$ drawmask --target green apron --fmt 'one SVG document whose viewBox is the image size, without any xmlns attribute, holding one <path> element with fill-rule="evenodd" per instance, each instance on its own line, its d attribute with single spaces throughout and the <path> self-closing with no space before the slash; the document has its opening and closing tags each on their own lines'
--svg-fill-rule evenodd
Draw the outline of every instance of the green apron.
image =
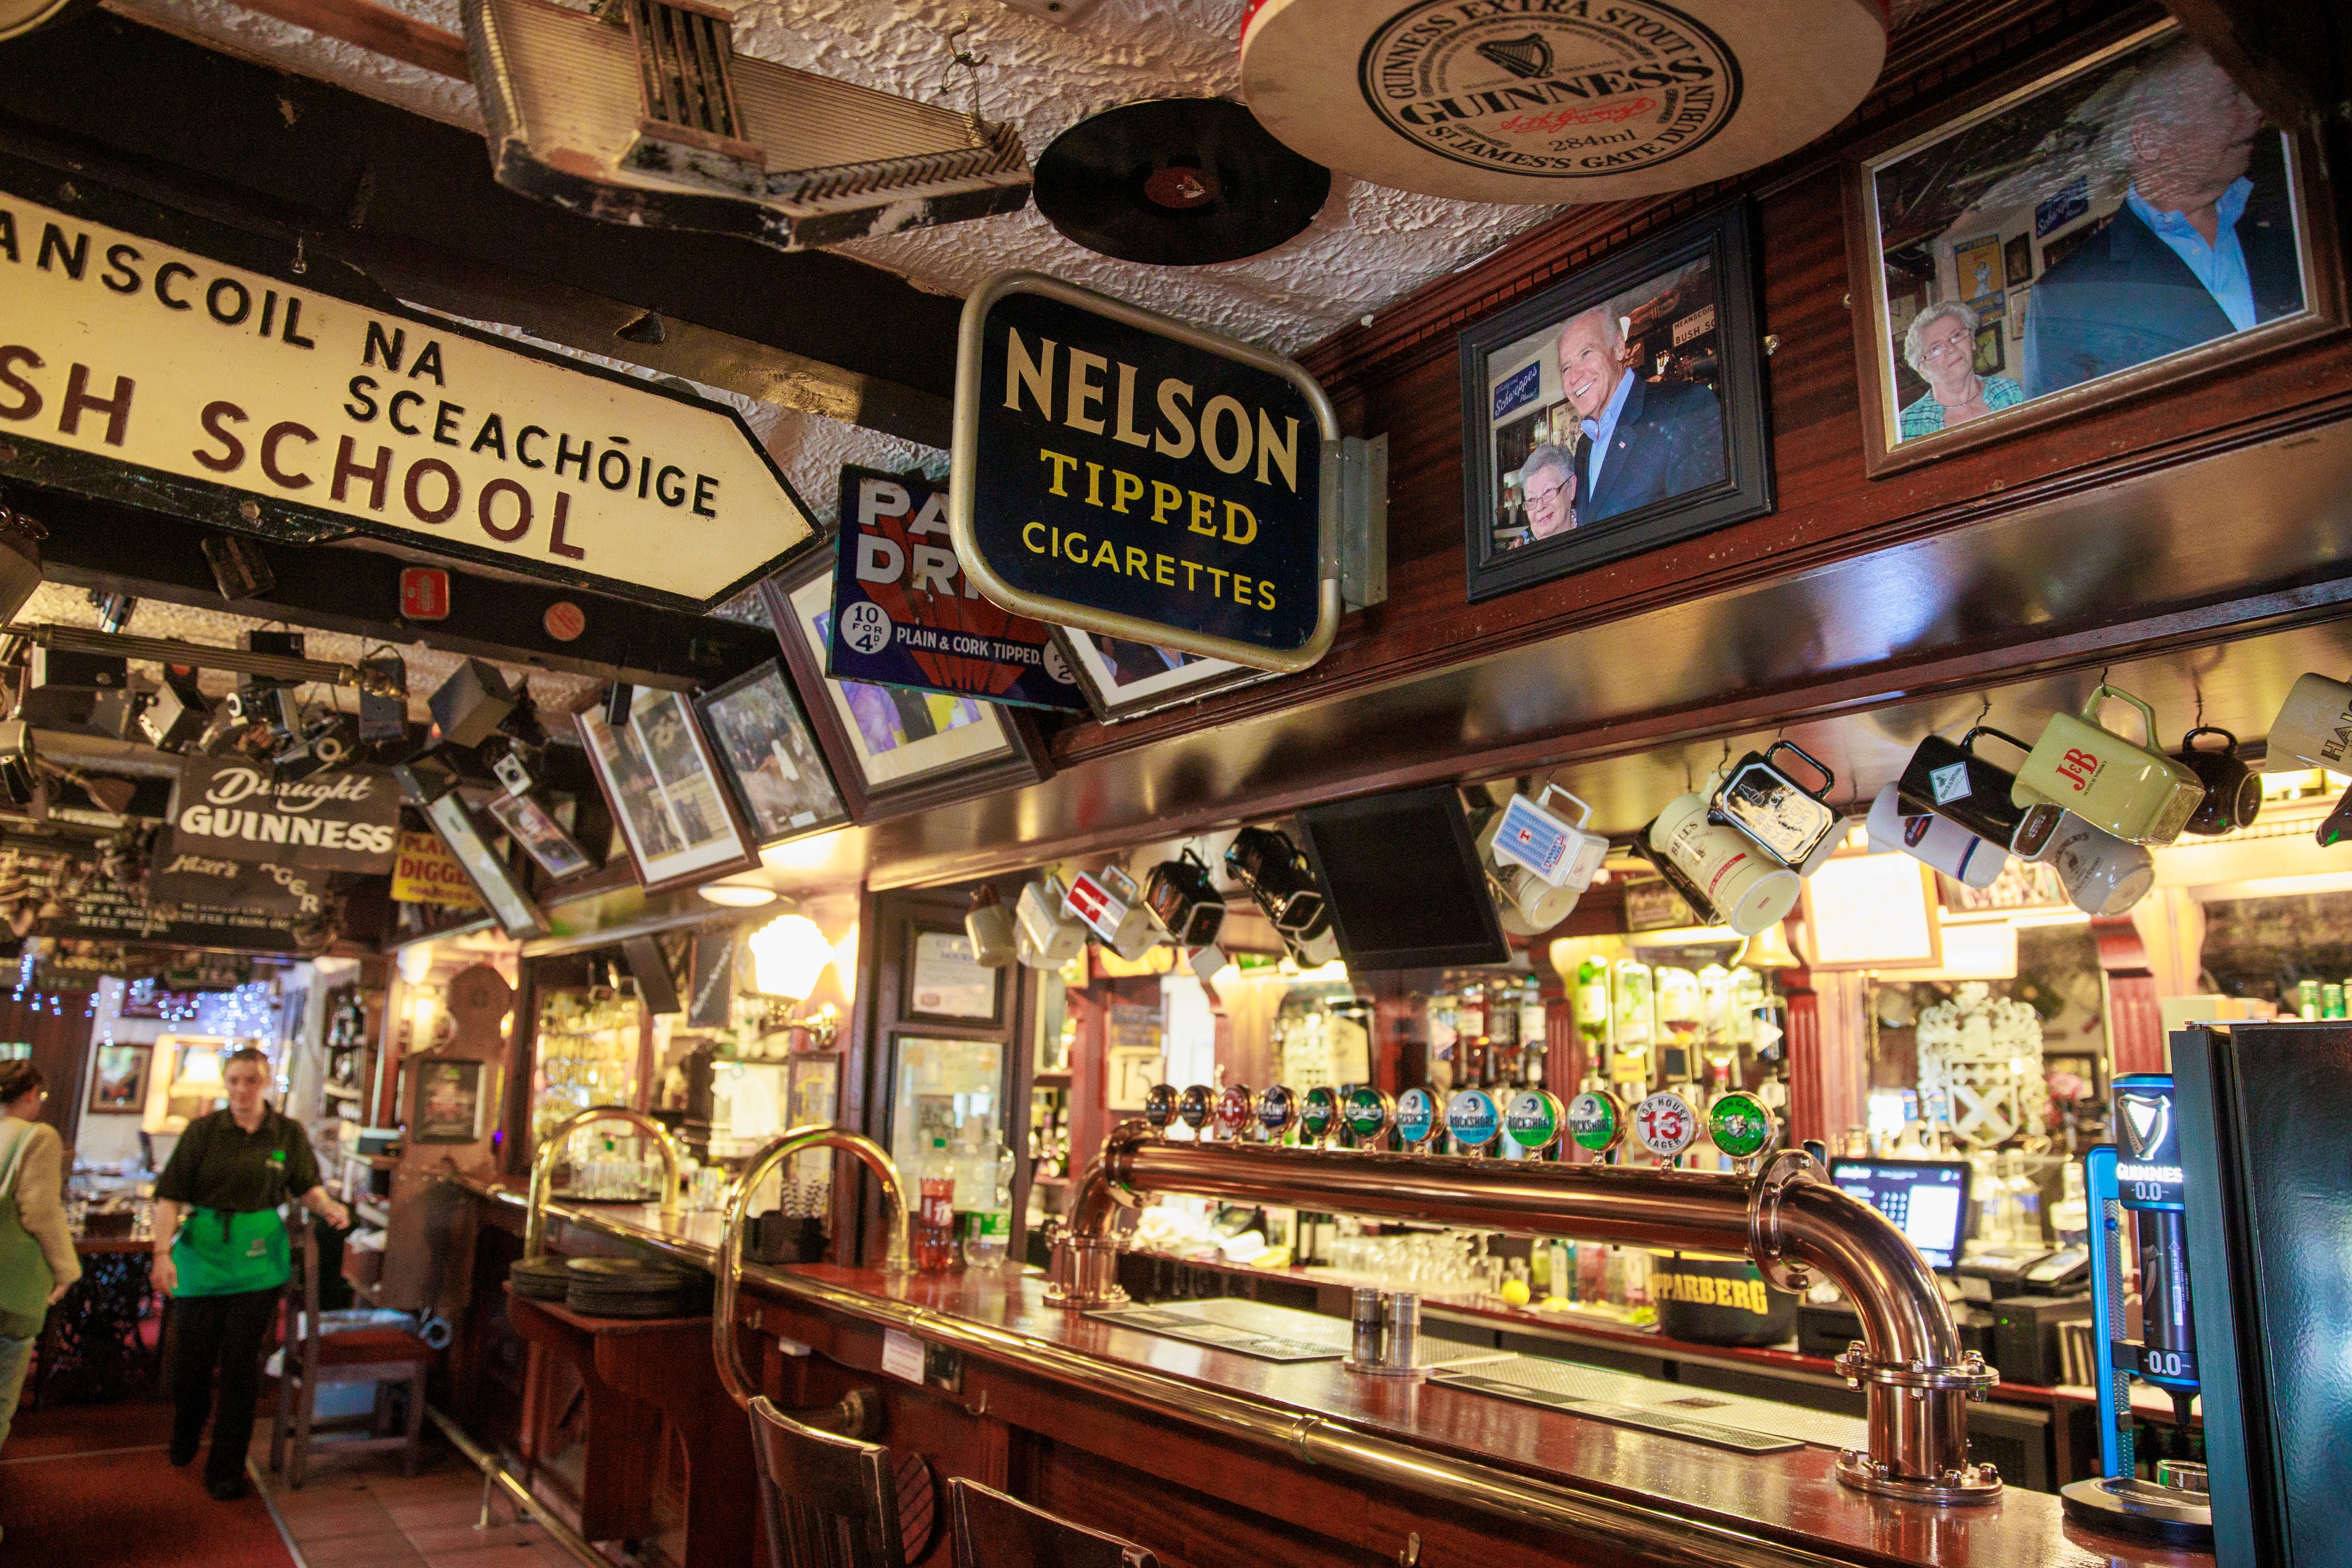
<svg viewBox="0 0 2352 1568">
<path fill-rule="evenodd" d="M 33 1126 L 26 1123 L 5 1149 L 0 1149 L 0 1336 L 22 1340 L 38 1333 L 46 1318 L 47 1295 L 56 1284 L 54 1275 L 39 1243 L 22 1225 L 15 1194 L 16 1180 L 31 1142 Z"/>
<path fill-rule="evenodd" d="M 176 1294 L 185 1297 L 223 1296 L 284 1287 L 290 1275 L 290 1245 L 278 1206 L 240 1212 L 193 1205 L 173 1243 L 173 1255 L 178 1280 Z M 279 1204 L 284 1200 L 285 1150 L 273 1150 L 270 1162 L 281 1174 L 275 1184 Z"/>
</svg>

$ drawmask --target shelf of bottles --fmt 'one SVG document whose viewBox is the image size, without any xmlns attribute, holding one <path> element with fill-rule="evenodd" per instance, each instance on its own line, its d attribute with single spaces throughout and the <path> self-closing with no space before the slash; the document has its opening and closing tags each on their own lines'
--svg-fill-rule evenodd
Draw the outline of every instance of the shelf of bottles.
<svg viewBox="0 0 2352 1568">
<path fill-rule="evenodd" d="M 367 994 L 357 984 L 335 988 L 329 995 L 322 1043 L 325 1059 L 322 1090 L 330 1111 L 352 1121 L 361 1120 L 371 1041 L 370 1014 Z"/>
<path fill-rule="evenodd" d="M 532 1148 L 563 1119 L 595 1105 L 635 1105 L 641 1035 L 639 1005 L 635 998 L 602 987 L 552 990 L 541 997 L 536 1023 L 532 1086 Z M 583 1161 L 590 1156 L 583 1140 L 595 1129 L 575 1135 L 573 1154 Z M 625 1140 L 633 1159 L 635 1139 Z"/>
</svg>

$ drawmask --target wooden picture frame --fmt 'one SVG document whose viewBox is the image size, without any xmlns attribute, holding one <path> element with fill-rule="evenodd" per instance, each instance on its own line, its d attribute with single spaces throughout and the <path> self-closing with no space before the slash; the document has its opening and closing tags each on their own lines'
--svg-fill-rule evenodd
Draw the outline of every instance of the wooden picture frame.
<svg viewBox="0 0 2352 1568">
<path fill-rule="evenodd" d="M 696 704 L 741 811 L 763 848 L 850 824 L 850 815 L 800 697 L 779 658 L 696 697 Z"/>
<path fill-rule="evenodd" d="M 628 725 L 616 729 L 607 721 L 602 694 L 573 711 L 575 724 L 638 881 L 648 893 L 698 884 L 759 864 L 757 844 L 687 693 L 638 687 L 633 690 Z"/>
<path fill-rule="evenodd" d="M 982 967 L 971 957 L 971 940 L 961 926 L 917 919 L 907 921 L 900 1017 L 907 1022 L 940 1023 L 973 1028 L 1000 1029 L 1004 1021 L 1007 970 Z M 983 984 L 988 993 L 984 1006 L 977 1001 Z"/>
<path fill-rule="evenodd" d="M 572 837 L 535 795 L 501 792 L 490 797 L 485 808 L 510 839 L 551 879 L 562 880 L 595 869 L 597 863 Z"/>
<path fill-rule="evenodd" d="M 1052 630 L 1056 651 L 1073 673 L 1097 721 L 1108 724 L 1192 702 L 1245 685 L 1276 678 L 1276 672 L 1056 626 Z"/>
<path fill-rule="evenodd" d="M 95 1047 L 87 1112 L 93 1114 L 141 1114 L 144 1110 L 153 1056 L 152 1045 L 102 1043 Z"/>
<path fill-rule="evenodd" d="M 1900 851 L 1862 852 L 1835 853 L 1802 883 L 1801 906 L 1811 972 L 1939 968 L 1944 963 L 1935 869 Z"/>
<path fill-rule="evenodd" d="M 1467 595 L 1475 603 L 1771 512 L 1774 500 L 1758 303 L 1759 278 L 1751 207 L 1742 197 L 1619 251 L 1460 332 Z M 1589 488 L 1580 475 L 1593 474 L 1588 417 L 1611 438 Z M 1563 355 L 1576 361 L 1578 374 L 1563 374 Z"/>
<path fill-rule="evenodd" d="M 2152 156 L 2155 134 L 2134 126 L 2208 123 L 2212 117 L 2166 111 L 2171 98 L 2227 79 L 2173 22 L 2107 29 L 1999 78 L 1957 110 L 1944 104 L 1854 148 L 1843 161 L 1847 251 L 1867 474 L 1874 479 L 2186 383 L 2343 329 L 2347 314 L 2332 198 L 2310 133 L 2263 126 L 2253 133 L 2235 228 L 2246 266 L 2249 325 L 2241 327 L 2138 215 L 2133 159 Z M 1976 369 L 1982 411 L 1948 421 L 1933 383 L 1909 359 L 1936 363 L 1932 319 L 1912 342 L 1913 325 L 1937 312 L 1976 338 L 1979 364 L 2006 338 L 2017 346 L 1997 374 Z M 1969 279 L 1958 275 L 1954 247 L 1972 247 Z M 2144 203 L 2160 222 L 2181 216 Z"/>
<path fill-rule="evenodd" d="M 904 717 L 920 706 L 922 721 L 930 722 L 928 695 L 824 676 L 835 552 L 827 547 L 761 584 L 761 595 L 793 679 L 853 823 L 877 821 L 1038 782 L 1051 772 L 1046 752 L 1034 720 L 1024 710 L 967 698 L 938 697 L 951 709 L 953 723 L 916 738 L 905 734 Z"/>
</svg>

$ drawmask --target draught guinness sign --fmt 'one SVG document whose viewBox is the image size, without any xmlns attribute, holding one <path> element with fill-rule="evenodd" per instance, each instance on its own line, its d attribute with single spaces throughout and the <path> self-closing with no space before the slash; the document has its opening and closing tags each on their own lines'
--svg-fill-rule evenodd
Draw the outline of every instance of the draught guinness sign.
<svg viewBox="0 0 2352 1568">
<path fill-rule="evenodd" d="M 173 854 L 250 862 L 267 861 L 314 869 L 381 874 L 393 868 L 398 830 L 399 792 L 389 772 L 368 768 L 320 773 L 297 781 L 277 781 L 268 768 L 244 759 L 191 756 L 184 763 L 173 806 Z"/>
</svg>

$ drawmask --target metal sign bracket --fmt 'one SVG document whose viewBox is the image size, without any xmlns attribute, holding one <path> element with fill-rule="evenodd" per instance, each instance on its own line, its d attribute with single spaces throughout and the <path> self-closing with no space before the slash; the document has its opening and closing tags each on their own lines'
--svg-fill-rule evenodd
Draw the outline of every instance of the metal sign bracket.
<svg viewBox="0 0 2352 1568">
<path fill-rule="evenodd" d="M 1387 595 L 1388 435 L 1384 433 L 1368 439 L 1347 436 L 1330 446 L 1337 450 L 1339 464 L 1339 569 L 1343 609 L 1355 612 L 1384 602 Z"/>
</svg>

